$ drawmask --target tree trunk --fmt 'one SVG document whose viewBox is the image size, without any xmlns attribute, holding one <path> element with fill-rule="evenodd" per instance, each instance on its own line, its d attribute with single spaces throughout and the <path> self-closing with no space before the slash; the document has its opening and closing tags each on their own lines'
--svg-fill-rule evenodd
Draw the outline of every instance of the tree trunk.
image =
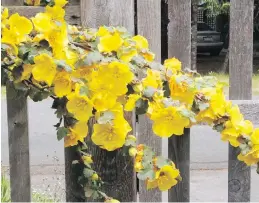
<svg viewBox="0 0 259 203">
<path fill-rule="evenodd" d="M 192 0 L 192 14 L 191 12 L 192 24 L 191 47 L 191 69 L 193 70 L 197 70 L 197 24 L 198 6 L 198 0 Z"/>
</svg>

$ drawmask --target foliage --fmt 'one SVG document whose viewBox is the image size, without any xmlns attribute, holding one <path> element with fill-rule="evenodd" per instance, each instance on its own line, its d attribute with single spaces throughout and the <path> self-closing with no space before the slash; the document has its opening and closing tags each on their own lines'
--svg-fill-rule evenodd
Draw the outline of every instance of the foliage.
<svg viewBox="0 0 259 203">
<path fill-rule="evenodd" d="M 138 178 L 145 181 L 148 189 L 158 188 L 163 191 L 170 189 L 181 180 L 180 172 L 171 161 L 158 156 L 147 146 L 142 144 L 137 145 L 135 137 L 130 134 L 132 130 L 128 122 L 124 117 L 124 111 L 132 112 L 135 108 L 137 114 L 146 114 L 149 119 L 153 121 L 153 130 L 156 135 L 162 137 L 179 136 L 183 134 L 184 128 L 188 128 L 201 122 L 205 122 L 221 133 L 221 139 L 229 142 L 232 146 L 241 148 L 241 154 L 237 157 L 249 165 L 259 163 L 259 129 L 254 129 L 252 123 L 244 119 L 237 106 L 226 100 L 223 93 L 224 85 L 212 76 L 203 77 L 192 71 L 182 71 L 182 63 L 176 58 L 167 59 L 163 65 L 154 61 L 154 55 L 149 49 L 148 41 L 141 35 L 131 36 L 124 27 L 110 27 L 102 26 L 98 29 L 84 28 L 67 25 L 64 19 L 66 0 L 56 0 L 53 5 L 47 5 L 44 13 L 39 13 L 30 20 L 17 14 L 13 14 L 9 17 L 7 8 L 2 11 L 2 47 L 1 51 L 2 59 L 2 67 L 8 76 L 10 88 L 12 88 L 14 96 L 22 93 L 37 102 L 49 97 L 53 99 L 53 108 L 59 120 L 56 126 L 58 140 L 65 139 L 65 147 L 76 146 L 79 158 L 71 163 L 82 168 L 82 173 L 78 180 L 85 192 L 85 197 L 100 198 L 107 202 L 117 202 L 101 191 L 103 182 L 92 166 L 93 160 L 84 139 L 89 135 L 88 128 L 89 123 L 94 123 L 90 141 L 104 150 L 113 151 L 121 148 L 136 160 L 134 167 L 138 174 Z"/>
<path fill-rule="evenodd" d="M 212 15 L 227 14 L 229 14 L 230 7 L 230 3 L 228 1 L 224 0 L 220 2 L 217 0 L 202 0 L 203 3 L 205 3 L 205 8 L 209 10 L 211 12 L 208 14 Z"/>
</svg>

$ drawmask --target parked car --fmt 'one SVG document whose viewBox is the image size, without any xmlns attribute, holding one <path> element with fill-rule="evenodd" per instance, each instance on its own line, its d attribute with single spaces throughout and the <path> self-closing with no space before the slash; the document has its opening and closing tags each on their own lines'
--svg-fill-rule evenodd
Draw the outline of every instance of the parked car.
<svg viewBox="0 0 259 203">
<path fill-rule="evenodd" d="M 197 52 L 200 53 L 210 53 L 211 56 L 218 56 L 223 48 L 223 42 L 221 39 L 221 33 L 213 30 L 211 27 L 204 22 L 198 22 L 197 27 Z"/>
</svg>

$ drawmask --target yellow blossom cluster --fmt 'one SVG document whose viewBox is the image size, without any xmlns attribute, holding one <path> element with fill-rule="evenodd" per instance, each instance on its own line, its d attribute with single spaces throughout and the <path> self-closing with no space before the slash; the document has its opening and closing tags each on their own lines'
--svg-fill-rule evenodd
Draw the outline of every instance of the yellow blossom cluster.
<svg viewBox="0 0 259 203">
<path fill-rule="evenodd" d="M 149 49 L 148 41 L 141 35 L 132 36 L 122 27 L 110 27 L 102 26 L 98 29 L 77 27 L 68 25 L 65 20 L 65 12 L 64 7 L 67 1 L 63 0 L 55 0 L 54 4 L 46 6 L 45 12 L 39 13 L 34 17 L 28 19 L 16 13 L 9 17 L 7 9 L 2 9 L 2 64 L 15 88 L 22 90 L 35 101 L 40 101 L 50 96 L 54 99 L 56 113 L 60 121 L 56 126 L 58 139 L 65 138 L 65 147 L 76 146 L 81 146 L 88 134 L 89 121 L 94 120 L 93 129 L 90 139 L 94 144 L 105 150 L 112 151 L 126 146 L 130 147 L 129 154 L 135 158 L 134 168 L 139 173 L 139 178 L 145 180 L 149 189 L 158 187 L 162 191 L 169 189 L 180 181 L 180 174 L 172 162 L 156 156 L 144 145 L 135 146 L 135 139 L 132 135 L 128 135 L 132 130 L 124 116 L 124 112 L 136 110 L 136 114 L 146 114 L 153 123 L 153 130 L 156 135 L 162 137 L 179 136 L 183 134 L 184 129 L 201 122 L 205 122 L 221 133 L 222 140 L 227 141 L 234 147 L 240 147 L 242 153 L 237 157 L 249 165 L 259 163 L 259 129 L 254 129 L 252 123 L 244 119 L 237 106 L 226 100 L 223 93 L 223 84 L 213 77 L 202 77 L 190 71 L 183 72 L 181 63 L 177 58 L 166 59 L 163 65 L 154 61 L 155 56 Z M 91 169 L 92 157 L 80 148 L 81 161 L 86 167 L 86 175 L 94 181 L 100 181 L 99 176 Z M 116 202 L 112 198 L 108 198 L 104 196 L 107 202 Z"/>
</svg>

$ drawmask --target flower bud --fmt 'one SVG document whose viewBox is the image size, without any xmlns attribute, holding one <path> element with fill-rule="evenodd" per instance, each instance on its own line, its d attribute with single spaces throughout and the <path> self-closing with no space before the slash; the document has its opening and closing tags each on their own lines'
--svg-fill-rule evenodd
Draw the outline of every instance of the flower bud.
<svg viewBox="0 0 259 203">
<path fill-rule="evenodd" d="M 129 150 L 129 154 L 131 157 L 135 157 L 137 153 L 137 149 L 135 147 L 131 147 Z"/>
<path fill-rule="evenodd" d="M 94 173 L 91 178 L 94 182 L 95 181 L 99 179 L 99 178 L 98 174 Z"/>
</svg>

